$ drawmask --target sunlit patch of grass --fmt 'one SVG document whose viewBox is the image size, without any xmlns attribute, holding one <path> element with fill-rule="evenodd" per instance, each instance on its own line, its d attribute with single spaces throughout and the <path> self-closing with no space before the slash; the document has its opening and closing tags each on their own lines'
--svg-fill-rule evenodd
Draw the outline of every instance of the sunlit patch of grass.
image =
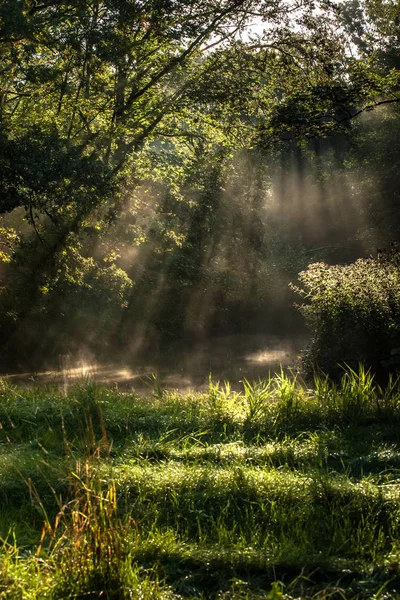
<svg viewBox="0 0 400 600">
<path fill-rule="evenodd" d="M 330 476 L 319 472 L 300 475 L 291 471 L 238 466 L 230 468 L 218 466 L 189 466 L 173 462 L 156 465 L 136 465 L 113 471 L 117 484 L 144 529 L 168 525 L 186 539 L 203 543 L 234 545 L 240 542 L 256 548 L 279 547 L 284 556 L 303 560 L 305 556 L 313 557 L 321 553 L 326 557 L 336 555 L 337 548 L 348 556 L 357 556 L 366 560 L 374 560 L 374 555 L 388 550 L 387 538 L 389 530 L 395 539 L 398 534 L 399 494 L 400 487 L 377 486 L 367 479 L 355 482 L 345 475 Z M 148 514 L 148 506 L 152 506 L 151 515 Z"/>
</svg>

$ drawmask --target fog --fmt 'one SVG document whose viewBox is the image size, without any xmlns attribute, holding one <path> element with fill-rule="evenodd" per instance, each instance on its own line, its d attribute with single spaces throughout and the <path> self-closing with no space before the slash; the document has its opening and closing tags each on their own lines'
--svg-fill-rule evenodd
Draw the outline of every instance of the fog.
<svg viewBox="0 0 400 600">
<path fill-rule="evenodd" d="M 297 337 L 283 341 L 278 337 L 262 335 L 237 335 L 215 337 L 206 342 L 187 345 L 177 342 L 168 345 L 162 354 L 155 355 L 146 360 L 138 354 L 134 355 L 130 361 L 96 363 L 94 358 L 69 355 L 60 355 L 59 368 L 32 372 L 22 372 L 6 375 L 5 379 L 10 383 L 25 386 L 39 385 L 56 386 L 67 394 L 70 387 L 92 380 L 121 391 L 143 394 L 154 388 L 156 378 L 157 383 L 161 388 L 182 393 L 207 391 L 210 377 L 215 382 L 231 381 L 233 389 L 240 390 L 244 379 L 255 380 L 266 378 L 270 374 L 279 373 L 281 368 L 294 373 L 296 369 L 296 364 L 306 339 L 301 337 Z"/>
<path fill-rule="evenodd" d="M 205 388 L 210 374 L 217 380 L 229 380 L 238 385 L 243 378 L 256 379 L 282 367 L 296 369 L 301 351 L 307 346 L 309 334 L 294 303 L 300 300 L 287 285 L 297 280 L 297 274 L 312 262 L 348 263 L 396 240 L 398 228 L 389 191 L 397 188 L 397 169 L 382 172 L 382 160 L 393 152 L 393 130 L 390 110 L 364 116 L 355 142 L 342 134 L 301 144 L 284 142 L 274 150 L 239 153 L 222 166 L 200 161 L 178 187 L 173 180 L 152 180 L 124 189 L 118 215 L 100 236 L 92 229 L 79 240 L 83 271 L 88 274 L 82 283 L 67 284 L 62 291 L 49 291 L 40 312 L 27 312 L 6 340 L 8 347 L 21 349 L 11 365 L 3 359 L 3 370 L 12 381 L 54 383 L 65 386 L 85 377 L 127 388 L 144 389 L 146 376 L 155 372 L 163 386 L 182 390 Z M 25 232 L 28 224 L 16 213 L 5 216 L 2 223 Z"/>
</svg>

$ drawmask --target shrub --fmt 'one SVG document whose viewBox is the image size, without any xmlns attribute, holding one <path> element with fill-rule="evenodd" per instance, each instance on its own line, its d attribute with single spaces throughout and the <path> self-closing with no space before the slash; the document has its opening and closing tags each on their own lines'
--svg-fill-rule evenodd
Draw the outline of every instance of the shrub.
<svg viewBox="0 0 400 600">
<path fill-rule="evenodd" d="M 334 376 L 342 372 L 339 365 L 345 363 L 354 369 L 358 363 L 364 363 L 380 377 L 400 367 L 400 254 L 395 247 L 389 251 L 381 252 L 375 257 L 362 258 L 349 265 L 328 265 L 324 263 L 309 264 L 309 268 L 298 275 L 302 287 L 291 285 L 294 290 L 302 296 L 304 303 L 298 306 L 312 332 L 312 341 L 303 358 L 303 370 L 308 374 L 317 367 Z"/>
</svg>

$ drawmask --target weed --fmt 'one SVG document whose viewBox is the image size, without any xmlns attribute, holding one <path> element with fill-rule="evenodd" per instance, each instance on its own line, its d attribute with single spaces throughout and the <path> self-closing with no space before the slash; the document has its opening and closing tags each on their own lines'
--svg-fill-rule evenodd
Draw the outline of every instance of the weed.
<svg viewBox="0 0 400 600">
<path fill-rule="evenodd" d="M 245 401 L 245 422 L 248 424 L 255 422 L 266 415 L 272 400 L 273 394 L 273 387 L 274 381 L 270 375 L 266 381 L 259 380 L 251 384 L 246 378 L 243 382 Z"/>
<path fill-rule="evenodd" d="M 166 390 L 162 387 L 159 375 L 155 373 L 151 373 L 151 374 L 141 379 L 142 383 L 144 383 L 152 392 L 152 396 L 158 400 L 162 400 L 166 392 Z"/>
</svg>

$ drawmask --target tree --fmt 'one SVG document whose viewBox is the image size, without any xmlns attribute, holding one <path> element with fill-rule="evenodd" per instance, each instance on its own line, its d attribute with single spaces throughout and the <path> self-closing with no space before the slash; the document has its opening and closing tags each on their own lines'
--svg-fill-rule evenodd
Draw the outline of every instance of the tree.
<svg viewBox="0 0 400 600">
<path fill-rule="evenodd" d="M 396 74 L 373 73 L 346 53 L 346 38 L 336 30 L 337 14 L 326 0 L 317 6 L 310 0 L 288 4 L 282 0 L 142 0 L 17 0 L 13 2 L 0 1 L 0 166 L 0 213 L 8 215 L 3 230 L 2 254 L 9 262 L 2 276 L 6 309 L 13 325 L 5 328 L 7 340 L 17 323 L 32 321 L 32 315 L 48 315 L 53 301 L 72 287 L 86 298 L 90 288 L 96 302 L 94 269 L 104 274 L 104 260 L 112 279 L 118 267 L 115 251 L 93 254 L 92 247 L 100 248 L 101 233 L 128 207 L 140 183 L 151 180 L 156 186 L 168 173 L 175 195 L 183 194 L 190 170 L 199 157 L 220 161 L 222 170 L 234 149 L 268 146 L 272 140 L 327 132 L 349 119 L 365 99 L 370 100 L 395 84 Z M 122 274 L 116 296 L 121 305 L 127 302 L 128 287 Z M 31 228 L 28 232 L 14 223 L 23 216 Z M 250 28 L 256 22 L 258 34 Z"/>
</svg>

